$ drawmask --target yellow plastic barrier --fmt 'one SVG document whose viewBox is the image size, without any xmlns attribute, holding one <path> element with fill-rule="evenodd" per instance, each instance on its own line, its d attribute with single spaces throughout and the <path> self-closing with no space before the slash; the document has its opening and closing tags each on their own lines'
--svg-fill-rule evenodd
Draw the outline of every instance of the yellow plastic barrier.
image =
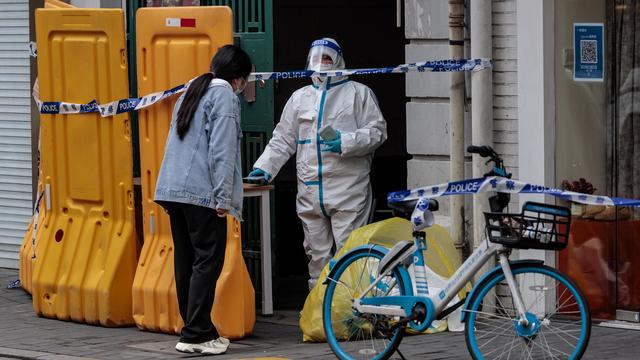
<svg viewBox="0 0 640 360">
<path fill-rule="evenodd" d="M 251 334 L 255 323 L 255 292 L 242 255 L 241 230 L 240 222 L 231 216 L 227 216 L 227 242 L 224 265 L 216 287 L 216 295 L 212 313 L 214 322 L 217 329 L 223 336 L 233 339 L 241 338 Z"/>
<path fill-rule="evenodd" d="M 32 282 L 33 268 L 40 241 L 45 213 L 44 212 L 44 201 L 41 199 L 38 209 L 38 215 L 36 220 L 33 216 L 25 234 L 20 251 L 19 262 L 19 278 L 22 286 L 28 293 L 32 293 Z M 40 194 L 44 192 L 43 178 L 42 171 L 40 171 L 38 179 L 37 194 Z M 33 235 L 34 219 L 36 222 L 37 228 L 35 236 L 35 250 L 33 246 L 34 240 Z"/>
<path fill-rule="evenodd" d="M 45 0 L 45 2 L 44 4 L 45 8 L 73 8 L 75 7 L 71 5 L 62 1 L 56 0 Z"/>
<path fill-rule="evenodd" d="M 41 142 L 42 176 L 44 188 L 44 219 L 39 225 L 41 233 L 33 266 L 32 281 L 33 308 L 37 314 L 48 317 L 109 326 L 129 325 L 133 323 L 131 311 L 131 286 L 135 272 L 137 252 L 134 225 L 131 132 L 129 114 L 106 118 L 94 113 L 79 115 L 41 115 Z M 62 101 L 85 103 L 95 98 L 100 104 L 128 96 L 128 84 L 123 12 L 119 9 L 37 9 L 36 14 L 36 32 L 38 47 L 38 66 L 40 97 L 43 101 Z"/>
<path fill-rule="evenodd" d="M 376 244 L 391 248 L 398 240 L 412 240 L 412 227 L 410 222 L 404 219 L 396 217 L 364 226 L 352 232 L 342 249 L 335 254 L 334 259 L 338 259 L 353 248 L 368 244 Z M 444 278 L 450 277 L 461 264 L 460 258 L 446 229 L 438 225 L 426 229 L 427 250 L 424 254 L 426 264 L 438 275 Z M 323 325 L 322 314 L 322 305 L 326 287 L 323 283 L 329 273 L 328 264 L 323 270 L 316 285 L 311 291 L 305 302 L 300 321 L 300 327 L 303 332 L 303 342 L 315 342 L 326 341 Z M 447 323 L 443 321 L 435 324 L 425 332 L 430 333 L 444 331 L 447 327 Z M 460 296 L 469 289 L 468 285 L 467 288 L 462 290 Z M 346 307 L 346 311 L 350 311 L 350 307 Z"/>
<path fill-rule="evenodd" d="M 157 175 L 163 158 L 165 141 L 176 99 L 167 100 L 139 112 L 141 172 L 144 232 L 144 242 L 133 286 L 133 314 L 136 325 L 143 329 L 172 333 L 178 333 L 183 324 L 178 310 L 173 268 L 173 245 L 168 217 L 161 207 L 153 202 Z M 166 90 L 183 83 L 200 74 L 208 71 L 211 58 L 220 46 L 233 43 L 232 14 L 229 7 L 177 7 L 173 8 L 145 8 L 138 10 L 136 20 L 137 66 L 138 94 L 145 94 Z M 221 335 L 231 338 L 238 338 L 251 333 L 255 319 L 254 296 L 250 279 L 246 271 L 240 248 L 234 245 L 234 238 L 239 235 L 239 227 L 237 232 L 229 232 L 225 267 L 218 283 L 216 297 L 212 315 Z"/>
<path fill-rule="evenodd" d="M 27 293 L 31 294 L 31 286 L 33 267 L 33 255 L 34 253 L 32 244 L 33 224 L 33 219 L 29 224 L 25 234 L 23 240 L 20 250 L 19 261 L 19 279 L 22 287 Z M 45 216 L 41 213 L 39 221 Z"/>
<path fill-rule="evenodd" d="M 33 269 L 33 262 L 35 259 L 35 252 L 33 248 L 33 232 L 34 220 L 33 216 L 24 236 L 19 258 L 19 278 L 24 290 L 31 294 L 31 285 Z M 44 6 L 47 8 L 75 8 L 71 5 L 57 0 L 45 0 Z M 41 194 L 44 190 L 42 172 L 40 171 L 38 179 L 37 194 Z M 37 220 L 37 224 L 42 224 L 44 217 L 44 206 L 40 203 L 39 214 Z M 38 228 L 35 237 L 36 248 L 39 241 L 41 232 Z"/>
</svg>

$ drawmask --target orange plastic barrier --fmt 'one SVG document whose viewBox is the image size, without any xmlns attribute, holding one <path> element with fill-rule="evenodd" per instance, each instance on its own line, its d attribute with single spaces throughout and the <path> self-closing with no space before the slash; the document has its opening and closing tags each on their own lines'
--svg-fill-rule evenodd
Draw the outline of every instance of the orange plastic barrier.
<svg viewBox="0 0 640 360">
<path fill-rule="evenodd" d="M 221 335 L 233 339 L 241 338 L 251 334 L 255 323 L 255 292 L 242 255 L 241 228 L 240 222 L 231 216 L 227 216 L 227 242 L 224 265 L 216 287 L 216 296 L 212 313 L 215 326 Z"/>
<path fill-rule="evenodd" d="M 42 316 L 108 326 L 131 325 L 133 321 L 131 310 L 131 286 L 135 272 L 137 255 L 134 221 L 131 133 L 129 115 L 125 114 L 106 118 L 94 113 L 79 115 L 41 115 L 41 166 L 44 189 L 44 219 L 38 224 L 41 234 L 37 245 L 31 284 L 33 306 L 36 313 Z M 37 9 L 36 14 L 36 31 L 38 47 L 38 66 L 40 97 L 43 101 L 62 101 L 85 103 L 95 98 L 100 103 L 128 97 L 128 84 L 123 12 L 119 9 Z"/>
<path fill-rule="evenodd" d="M 33 262 L 35 259 L 35 252 L 33 248 L 33 244 L 35 239 L 36 248 L 41 234 L 40 229 L 37 229 L 34 240 L 33 237 L 34 220 L 37 224 L 42 224 L 44 217 L 44 208 L 42 204 L 39 205 L 39 214 L 36 220 L 33 216 L 24 236 L 19 258 L 19 278 L 23 288 L 29 293 L 31 293 L 31 286 L 33 267 Z M 45 0 L 45 8 L 73 8 L 72 5 L 56 0 Z M 44 190 L 44 186 L 42 180 L 42 172 L 40 172 L 38 179 L 37 194 L 41 194 Z"/>
<path fill-rule="evenodd" d="M 143 329 L 177 334 L 183 325 L 178 310 L 173 268 L 173 245 L 168 217 L 160 206 L 153 202 L 157 175 L 163 158 L 166 139 L 176 98 L 167 100 L 139 112 L 141 172 L 144 233 L 144 242 L 133 286 L 133 314 L 136 325 Z M 171 8 L 145 8 L 138 10 L 136 20 L 137 66 L 138 94 L 146 94 L 166 90 L 183 83 L 200 74 L 209 71 L 210 60 L 220 46 L 233 43 L 232 14 L 229 7 L 175 7 Z M 224 269 L 217 286 L 216 300 L 212 313 L 214 321 L 221 335 L 231 338 L 239 338 L 251 333 L 255 319 L 255 312 L 253 288 L 242 257 L 239 226 L 233 226 L 234 231 L 229 231 Z"/>
<path fill-rule="evenodd" d="M 73 8 L 75 7 L 71 5 L 62 1 L 56 0 L 45 0 L 45 2 L 44 4 L 45 8 Z"/>
<path fill-rule="evenodd" d="M 28 293 L 32 293 L 32 282 L 33 268 L 39 246 L 40 240 L 42 233 L 42 226 L 44 219 L 44 201 L 41 199 L 38 209 L 38 215 L 36 220 L 33 216 L 24 236 L 20 251 L 19 262 L 19 278 L 22 286 Z M 37 189 L 39 195 L 44 192 L 44 186 L 42 180 L 43 176 L 40 170 Z M 36 234 L 33 233 L 34 221 L 37 228 L 36 230 Z M 33 245 L 35 241 L 35 250 Z"/>
</svg>

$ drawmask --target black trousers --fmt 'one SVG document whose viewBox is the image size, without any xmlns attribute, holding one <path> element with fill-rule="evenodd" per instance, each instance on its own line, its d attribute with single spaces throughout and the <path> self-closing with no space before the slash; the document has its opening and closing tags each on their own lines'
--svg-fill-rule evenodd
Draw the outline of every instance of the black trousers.
<svg viewBox="0 0 640 360">
<path fill-rule="evenodd" d="M 227 225 L 226 218 L 220 218 L 213 209 L 189 204 L 162 202 L 169 214 L 174 246 L 174 267 L 179 309 L 184 325 L 180 334 L 180 341 L 188 343 L 199 343 L 219 338 L 219 334 L 211 320 L 211 312 L 215 296 L 215 288 L 223 266 L 227 237 Z"/>
</svg>

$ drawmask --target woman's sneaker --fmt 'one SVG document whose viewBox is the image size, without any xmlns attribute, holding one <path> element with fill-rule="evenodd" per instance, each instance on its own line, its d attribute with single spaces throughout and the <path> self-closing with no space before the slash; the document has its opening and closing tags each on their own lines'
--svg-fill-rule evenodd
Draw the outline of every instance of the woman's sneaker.
<svg viewBox="0 0 640 360">
<path fill-rule="evenodd" d="M 225 350 L 226 352 L 226 350 L 230 344 L 230 340 L 221 336 L 217 339 L 213 341 L 217 341 L 219 346 L 223 346 Z"/>
<path fill-rule="evenodd" d="M 206 355 L 213 355 L 222 354 L 226 352 L 230 343 L 228 339 L 221 337 L 217 339 L 201 343 L 192 343 L 178 342 L 175 347 L 177 351 L 185 353 L 200 353 Z"/>
</svg>

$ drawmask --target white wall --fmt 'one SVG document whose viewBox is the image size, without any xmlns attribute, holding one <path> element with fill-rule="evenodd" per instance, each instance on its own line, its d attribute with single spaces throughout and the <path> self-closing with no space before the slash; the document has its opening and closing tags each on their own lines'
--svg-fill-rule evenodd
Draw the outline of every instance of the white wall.
<svg viewBox="0 0 640 360">
<path fill-rule="evenodd" d="M 518 52 L 517 29 L 517 0 L 511 0 L 499 1 L 495 0 L 492 2 L 493 42 L 493 57 L 494 61 L 493 78 L 493 104 L 494 129 L 493 133 L 494 149 L 503 156 L 507 169 L 512 173 L 514 178 L 518 179 L 520 174 L 519 170 L 518 123 L 518 63 L 517 56 Z"/>
<path fill-rule="evenodd" d="M 449 122 L 449 91 L 450 73 L 409 72 L 406 76 L 406 95 L 411 98 L 407 105 L 407 152 L 414 157 L 408 161 L 407 168 L 408 175 L 407 186 L 411 188 L 441 183 L 449 181 L 449 145 L 450 141 Z M 405 37 L 411 41 L 405 48 L 406 63 L 450 58 L 448 40 L 449 35 L 448 22 L 448 2 L 440 0 L 405 0 Z M 465 143 L 470 145 L 471 129 L 469 104 L 465 117 Z M 440 201 L 441 209 L 438 214 L 448 214 L 450 201 Z M 465 167 L 466 177 L 471 176 L 470 163 Z M 470 94 L 470 83 L 467 82 L 467 94 Z M 470 198 L 466 212 L 470 211 Z"/>
<path fill-rule="evenodd" d="M 29 5 L 27 0 L 17 0 L 10 2 L 0 2 L 0 52 L 0 267 L 17 268 L 20 248 L 26 230 L 32 214 L 32 172 L 30 99 L 30 63 L 28 51 L 29 33 Z"/>
<path fill-rule="evenodd" d="M 518 103 L 519 155 L 519 178 L 524 181 L 542 185 L 553 185 L 555 178 L 555 101 L 553 61 L 554 59 L 554 0 L 531 1 L 527 0 L 517 0 L 517 41 L 519 45 L 517 52 Z M 548 263 L 553 264 L 553 253 L 540 250 L 520 251 L 520 258 L 538 258 L 544 260 L 548 256 Z M 545 201 L 542 195 L 520 195 L 521 204 L 528 200 Z"/>
<path fill-rule="evenodd" d="M 419 73 L 407 73 L 406 78 L 406 93 L 410 100 L 407 104 L 407 150 L 413 157 L 408 163 L 407 169 L 408 173 L 407 186 L 411 188 L 445 182 L 449 181 L 449 74 Z M 492 4 L 493 38 L 493 55 L 494 61 L 493 78 L 494 126 L 493 139 L 496 151 L 503 155 L 507 166 L 517 179 L 520 173 L 518 125 L 517 26 L 517 0 L 494 0 Z M 405 0 L 405 36 L 410 42 L 406 47 L 405 53 L 407 62 L 449 58 L 448 35 L 448 2 L 441 0 Z M 465 116 L 465 146 L 471 143 L 470 103 Z M 440 201 L 443 209 L 439 214 L 448 214 L 448 201 Z M 470 206 L 472 197 L 468 197 L 466 207 L 467 219 L 471 217 Z M 471 177 L 470 163 L 465 166 L 465 177 Z M 467 75 L 467 95 L 470 96 L 470 77 Z M 470 53 L 467 38 L 466 54 Z"/>
<path fill-rule="evenodd" d="M 121 8 L 123 1 L 119 0 L 70 0 L 70 4 L 76 7 L 87 8 Z"/>
<path fill-rule="evenodd" d="M 100 0 L 70 0 L 70 4 L 76 7 L 89 8 L 99 8 L 100 6 Z"/>
</svg>

